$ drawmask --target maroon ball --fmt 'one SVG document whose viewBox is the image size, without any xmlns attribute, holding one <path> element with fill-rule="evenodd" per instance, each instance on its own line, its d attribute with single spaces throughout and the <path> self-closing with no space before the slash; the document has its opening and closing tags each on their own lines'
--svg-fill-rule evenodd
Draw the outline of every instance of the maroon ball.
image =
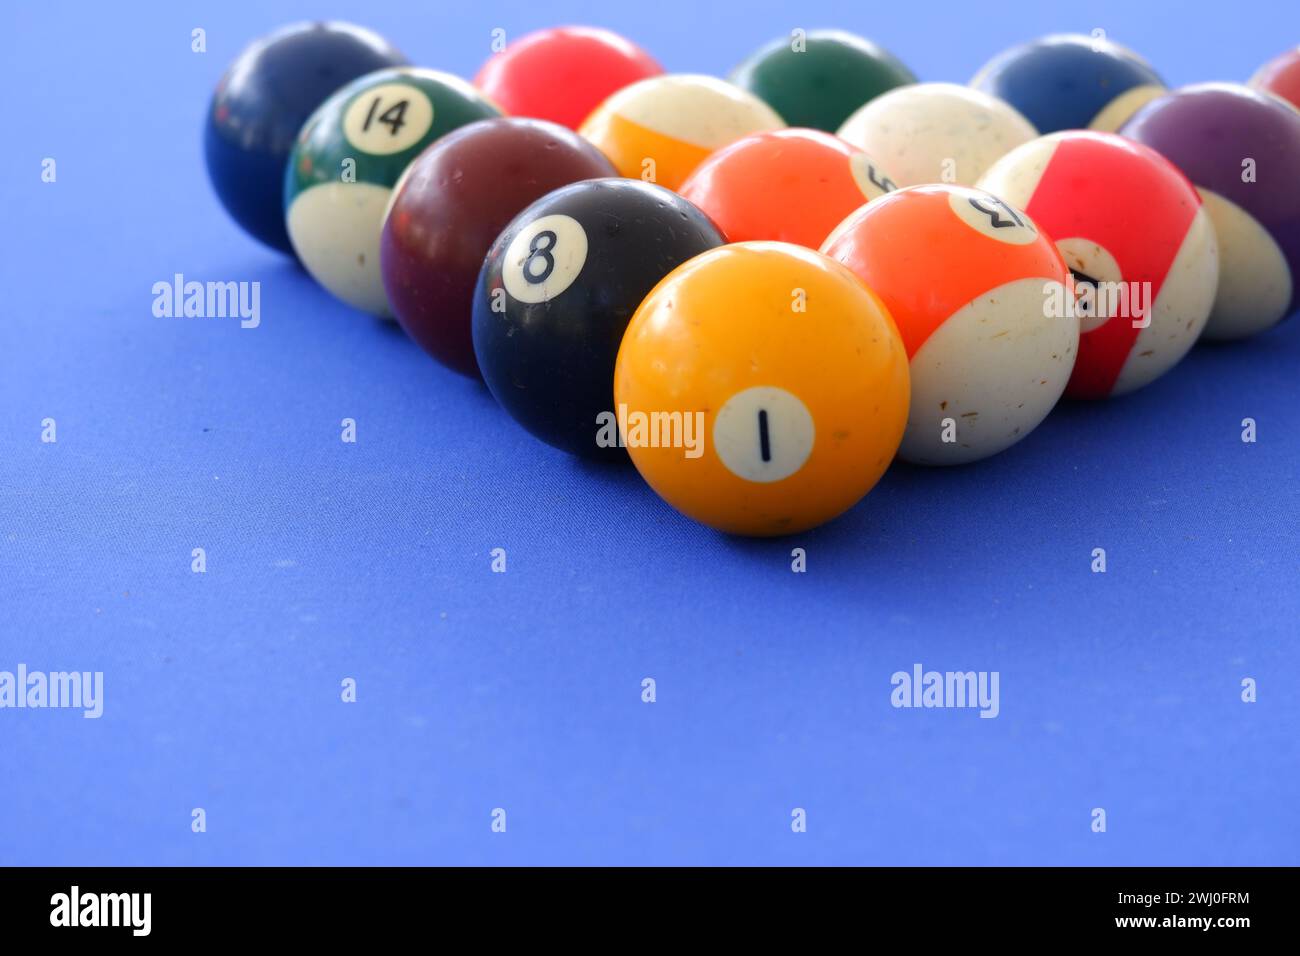
<svg viewBox="0 0 1300 956">
<path fill-rule="evenodd" d="M 551 122 L 522 118 L 498 118 L 471 123 L 440 138 L 416 158 L 405 174 L 384 225 L 381 243 L 381 268 L 386 294 L 398 320 L 411 337 L 444 365 L 470 376 L 479 376 L 472 340 L 472 302 L 479 271 L 494 240 L 519 212 L 556 188 L 587 179 L 617 176 L 615 168 L 599 150 L 570 130 Z"/>
</svg>

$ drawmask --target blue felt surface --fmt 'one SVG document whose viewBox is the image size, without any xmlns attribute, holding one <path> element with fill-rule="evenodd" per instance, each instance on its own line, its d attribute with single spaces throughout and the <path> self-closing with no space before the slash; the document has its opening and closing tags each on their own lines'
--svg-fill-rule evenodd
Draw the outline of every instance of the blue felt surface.
<svg viewBox="0 0 1300 956">
<path fill-rule="evenodd" d="M 214 4 L 7 3 L 0 7 L 0 109 L 8 130 L 0 163 L 0 668 L 104 671 L 104 717 L 55 710 L 0 710 L 0 863 L 1299 863 L 1300 424 L 1296 415 L 1300 320 L 1241 345 L 1199 348 L 1169 377 L 1126 400 L 1060 407 L 1037 433 L 1000 458 L 954 471 L 895 467 L 869 499 L 838 522 L 788 542 L 749 542 L 721 537 L 674 514 L 630 470 L 583 465 L 536 443 L 500 413 L 485 390 L 437 367 L 395 330 L 338 305 L 294 267 L 245 238 L 223 215 L 204 180 L 199 129 L 212 85 L 245 41 L 283 22 L 321 14 L 365 21 L 424 64 L 472 75 L 497 25 L 514 35 L 555 22 L 594 22 L 628 32 L 674 70 L 726 72 L 755 46 L 794 27 L 845 26 L 890 46 L 924 78 L 964 81 L 997 49 L 1045 32 L 1099 28 L 1144 52 L 1172 83 L 1240 78 L 1300 37 L 1300 7 L 1279 0 L 1220 15 L 1213 3 L 1096 2 L 1068 13 L 1047 3 L 945 4 L 941 15 L 914 5 L 835 2 L 368 4 L 264 1 Z M 1000 671 L 1001 715 L 891 708 L 889 675 L 918 661 L 931 669 Z M 178 272 L 198 280 L 261 280 L 263 325 L 153 317 L 151 285 Z M 1242 677 L 1259 680 L 1259 703 L 1239 701 Z M 1092 548 L 1107 548 L 1109 573 L 1089 573 Z M 807 548 L 808 573 L 790 573 L 789 550 Z M 339 442 L 341 418 L 357 419 L 359 443 Z M 207 29 L 209 53 L 190 53 L 192 27 Z M 1259 442 L 1242 444 L 1240 420 L 1258 419 Z M 339 702 L 342 678 L 358 680 L 358 703 Z M 207 574 L 190 573 L 192 548 L 207 549 Z M 1108 832 L 1090 832 L 1091 808 L 1107 809 Z M 39 181 L 45 156 L 58 159 L 57 184 Z M 494 547 L 507 549 L 508 573 L 489 572 Z M 793 807 L 807 809 L 808 833 L 790 831 Z M 208 833 L 191 833 L 193 807 L 207 810 Z M 57 420 L 57 444 L 40 442 L 42 419 Z M 657 679 L 657 703 L 640 701 L 645 676 Z M 490 832 L 495 807 L 507 810 L 507 833 Z"/>
</svg>

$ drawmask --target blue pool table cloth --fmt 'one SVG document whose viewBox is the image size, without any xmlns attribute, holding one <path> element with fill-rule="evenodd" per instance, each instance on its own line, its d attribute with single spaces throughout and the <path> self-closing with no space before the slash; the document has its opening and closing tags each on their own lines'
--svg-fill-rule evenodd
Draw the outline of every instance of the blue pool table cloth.
<svg viewBox="0 0 1300 956">
<path fill-rule="evenodd" d="M 360 20 L 391 38 L 414 62 L 472 76 L 492 33 L 584 21 L 626 32 L 674 71 L 725 73 L 760 43 L 797 27 L 839 26 L 877 38 L 927 79 L 965 82 L 998 49 L 1047 32 L 1103 30 L 1146 54 L 1172 84 L 1244 77 L 1300 37 L 1300 7 L 1278 0 L 1221 17 L 1212 2 L 940 4 L 936 7 L 838 2 L 440 3 L 261 0 L 194 4 L 5 3 L 0 11 L 0 109 L 10 132 L 0 153 L 0 289 L 0 670 L 103 672 L 103 717 L 56 709 L 0 709 L 0 863 L 9 864 L 1259 864 L 1300 862 L 1300 418 L 1300 318 L 1243 344 L 1199 347 L 1168 377 L 1126 399 L 1060 406 L 1030 438 L 989 462 L 945 471 L 895 465 L 872 494 L 839 521 L 789 540 L 740 541 L 693 524 L 662 503 L 630 468 L 583 464 L 537 443 L 500 412 L 484 388 L 439 367 L 400 333 L 333 300 L 295 266 L 245 237 L 223 213 L 205 181 L 200 132 L 209 95 L 225 66 L 249 40 L 286 21 L 325 17 Z M 153 316 L 153 283 L 187 279 L 261 282 L 261 325 Z M 891 707 L 891 675 L 913 668 L 999 673 L 1001 713 Z M 206 29 L 207 53 L 190 52 L 192 28 Z M 356 419 L 357 443 L 339 441 L 343 418 Z M 792 548 L 807 550 L 807 573 L 791 572 Z M 1241 441 L 1242 419 L 1258 421 L 1258 442 Z M 41 182 L 43 158 L 57 160 L 57 182 Z M 506 549 L 507 573 L 491 572 L 494 548 Z M 206 573 L 191 572 L 192 549 L 206 550 Z M 1242 702 L 1243 679 L 1257 681 L 1258 701 Z M 340 701 L 344 679 L 356 680 L 356 703 Z M 1090 571 L 1099 546 L 1109 570 Z"/>
</svg>

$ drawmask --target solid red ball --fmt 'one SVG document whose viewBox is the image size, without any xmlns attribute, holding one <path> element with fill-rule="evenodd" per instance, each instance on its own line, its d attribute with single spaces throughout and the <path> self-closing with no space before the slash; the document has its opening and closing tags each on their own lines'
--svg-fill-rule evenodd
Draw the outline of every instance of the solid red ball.
<svg viewBox="0 0 1300 956">
<path fill-rule="evenodd" d="M 588 27 L 564 27 L 536 31 L 508 44 L 504 50 L 488 58 L 473 82 L 508 115 L 546 119 L 574 129 L 611 94 L 634 82 L 664 73 L 662 68 L 650 55 L 626 38 L 607 30 Z"/>
<path fill-rule="evenodd" d="M 1274 94 L 1300 110 L 1300 47 L 1293 47 L 1262 66 L 1249 81 L 1250 86 Z"/>
</svg>

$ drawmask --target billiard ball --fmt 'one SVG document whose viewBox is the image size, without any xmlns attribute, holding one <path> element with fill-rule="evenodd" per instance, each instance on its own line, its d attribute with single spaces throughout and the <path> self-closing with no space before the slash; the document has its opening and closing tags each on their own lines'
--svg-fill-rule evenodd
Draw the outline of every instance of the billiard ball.
<svg viewBox="0 0 1300 956">
<path fill-rule="evenodd" d="M 746 135 L 785 126 L 779 116 L 757 97 L 725 81 L 702 75 L 672 74 L 644 79 L 617 92 L 604 101 L 579 128 L 579 132 L 610 158 L 619 174 L 676 189 L 710 153 Z"/>
<path fill-rule="evenodd" d="M 292 24 L 253 43 L 232 63 L 216 87 L 208 112 L 204 135 L 206 167 L 218 199 L 236 222 L 254 238 L 287 254 L 293 251 L 284 220 L 282 198 L 286 162 L 299 131 L 312 112 L 339 87 L 369 72 L 406 63 L 404 56 L 379 35 L 340 21 Z"/>
<path fill-rule="evenodd" d="M 402 67 L 367 74 L 331 95 L 304 125 L 286 168 L 283 199 L 287 228 L 295 251 L 308 272 L 332 294 L 356 308 L 377 315 L 390 315 L 380 272 L 379 239 L 392 189 L 409 163 L 428 145 L 447 132 L 477 120 L 499 116 L 499 111 L 470 84 L 450 74 L 420 68 Z"/>
<path fill-rule="evenodd" d="M 1045 418 L 1065 390 L 1077 353 L 1080 332 L 1077 314 L 1064 306 L 1071 289 L 1070 275 L 1058 250 L 1023 211 L 982 190 L 938 184 L 901 189 L 870 203 L 850 216 L 828 239 L 822 251 L 847 266 L 880 296 L 897 324 L 910 361 L 912 388 L 909 421 L 899 455 L 916 464 L 945 465 L 971 462 L 996 454 L 1025 437 Z"/>
<path fill-rule="evenodd" d="M 797 31 L 789 37 L 778 38 L 755 52 L 730 75 L 731 82 L 765 100 L 789 125 L 835 132 L 851 114 L 869 100 L 895 87 L 916 82 L 916 76 L 892 54 L 865 38 L 840 30 Z"/>
<path fill-rule="evenodd" d="M 1263 65 L 1251 78 L 1248 85 L 1279 97 L 1300 110 L 1300 47 L 1293 47 Z"/>
<path fill-rule="evenodd" d="M 1214 306 L 1203 333 L 1209 339 L 1240 339 L 1270 328 L 1297 307 L 1297 277 L 1300 273 L 1300 178 L 1300 113 L 1277 98 L 1237 84 L 1206 84 L 1183 88 L 1144 106 L 1121 130 L 1121 134 L 1155 149 L 1178 166 L 1198 189 L 1217 234 L 1220 259 L 1220 278 Z"/>
<path fill-rule="evenodd" d="M 899 187 L 941 182 L 971 186 L 1000 156 L 1037 136 L 1034 126 L 1010 105 L 979 91 L 949 83 L 924 83 L 898 88 L 878 96 L 855 112 L 842 126 L 837 135 L 864 150 L 891 171 Z"/>
<path fill-rule="evenodd" d="M 616 175 L 612 165 L 597 149 L 567 128 L 545 121 L 520 118 L 498 118 L 473 122 L 438 139 L 413 161 L 398 184 L 383 227 L 380 244 L 381 273 L 388 300 L 399 323 L 418 344 L 445 365 L 471 377 L 479 375 L 473 349 L 471 315 L 475 286 L 486 254 L 503 228 L 523 209 L 552 190 L 577 181 Z"/>
<path fill-rule="evenodd" d="M 1070 397 L 1099 398 L 1132 392 L 1164 374 L 1185 356 L 1202 332 L 1213 304 L 1218 280 L 1218 252 L 1213 226 L 1194 188 L 1180 171 L 1155 151 L 1112 133 L 1067 130 L 1035 140 L 1002 157 L 979 181 L 978 186 L 1026 212 L 1056 243 L 1075 279 L 1081 332 L 1078 355 L 1066 392 Z"/>
<path fill-rule="evenodd" d="M 617 439 L 612 380 L 618 347 L 632 314 L 652 288 L 679 264 L 724 242 L 723 236 L 704 214 L 681 197 L 661 187 L 630 179 L 594 179 L 559 188 L 531 205 L 506 227 L 487 255 L 473 305 L 473 338 L 478 364 L 488 388 L 510 415 L 533 435 L 566 452 L 596 458 L 625 457 Z"/>
<path fill-rule="evenodd" d="M 662 68 L 648 53 L 629 40 L 611 31 L 590 27 L 563 27 L 536 31 L 508 44 L 485 62 L 473 82 L 509 115 L 546 119 L 575 130 L 607 96 L 639 80 L 663 73 Z"/>
<path fill-rule="evenodd" d="M 757 536 L 788 535 L 820 525 L 848 509 L 876 484 L 895 454 L 905 425 L 908 402 L 908 362 L 897 330 L 879 299 L 845 268 L 814 251 L 778 241 L 724 245 L 687 261 L 656 286 L 635 312 L 619 350 L 614 377 L 614 399 L 625 426 L 620 429 L 634 465 L 656 493 L 688 517 L 728 533 Z"/>
<path fill-rule="evenodd" d="M 708 157 L 680 187 L 680 193 L 710 216 L 731 242 L 768 239 L 789 242 L 815 249 L 851 211 L 894 188 L 891 177 L 864 152 L 830 134 L 810 129 L 784 129 L 746 136 Z"/>
<path fill-rule="evenodd" d="M 1010 103 L 1042 133 L 1073 129 L 1093 129 L 1114 132 L 1142 105 L 1166 92 L 1164 82 L 1147 62 L 1132 51 L 1103 37 L 1068 34 L 1045 37 L 1004 51 L 983 67 L 971 81 L 971 86 Z"/>
</svg>

